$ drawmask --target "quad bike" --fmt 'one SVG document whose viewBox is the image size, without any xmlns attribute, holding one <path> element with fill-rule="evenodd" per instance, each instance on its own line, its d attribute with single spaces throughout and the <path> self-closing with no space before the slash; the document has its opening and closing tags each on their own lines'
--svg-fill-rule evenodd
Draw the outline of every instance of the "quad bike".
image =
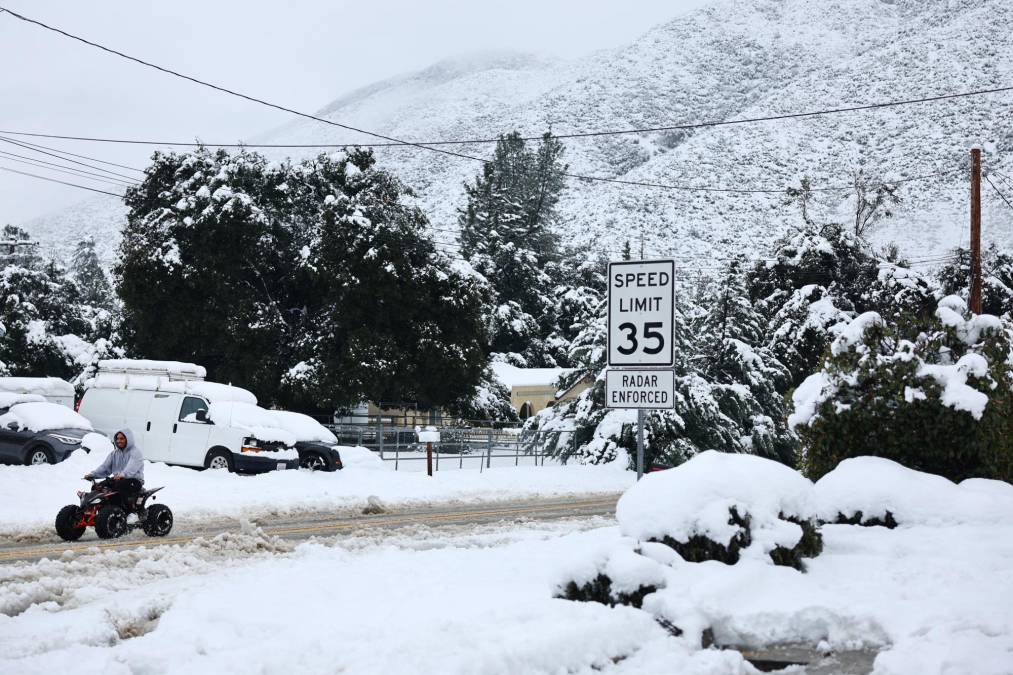
<svg viewBox="0 0 1013 675">
<path fill-rule="evenodd" d="M 55 525 L 58 536 L 67 541 L 77 541 L 89 526 L 94 527 L 98 536 L 103 539 L 117 538 L 134 529 L 140 528 L 149 536 L 167 536 L 172 529 L 173 516 L 169 507 L 163 504 L 146 504 L 161 487 L 141 491 L 136 498 L 124 508 L 124 500 L 108 481 L 99 482 L 95 479 L 89 479 L 92 485 L 89 491 L 77 491 L 81 504 L 64 506 L 57 515 Z M 130 514 L 136 515 L 136 520 L 131 523 Z"/>
</svg>

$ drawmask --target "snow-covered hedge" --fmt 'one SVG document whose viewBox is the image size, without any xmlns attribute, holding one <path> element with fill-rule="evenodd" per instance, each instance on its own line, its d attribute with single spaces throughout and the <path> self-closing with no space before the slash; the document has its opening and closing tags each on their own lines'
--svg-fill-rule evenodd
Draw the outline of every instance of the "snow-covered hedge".
<svg viewBox="0 0 1013 675">
<path fill-rule="evenodd" d="M 793 393 L 794 411 L 789 421 L 803 440 L 803 465 L 811 478 L 818 479 L 847 458 L 869 455 L 889 458 L 911 468 L 939 474 L 956 481 L 975 476 L 1013 481 L 1013 383 L 1010 326 L 995 316 L 968 314 L 964 301 L 953 295 L 939 301 L 933 317 L 921 320 L 910 314 L 905 321 L 887 322 L 876 312 L 864 312 L 838 333 L 821 370 L 808 377 Z"/>
</svg>

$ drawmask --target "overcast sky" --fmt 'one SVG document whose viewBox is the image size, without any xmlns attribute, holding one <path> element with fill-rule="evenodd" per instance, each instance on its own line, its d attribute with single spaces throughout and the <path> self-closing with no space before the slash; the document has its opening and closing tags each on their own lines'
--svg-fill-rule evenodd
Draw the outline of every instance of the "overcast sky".
<svg viewBox="0 0 1013 675">
<path fill-rule="evenodd" d="M 625 44 L 653 26 L 703 4 L 706 0 L 518 0 L 505 3 L 470 0 L 289 0 L 286 4 L 229 0 L 178 0 L 157 3 L 132 0 L 78 1 L 0 0 L 2 6 L 146 60 L 301 110 L 314 111 L 346 92 L 385 77 L 421 69 L 440 59 L 493 49 L 511 49 L 569 58 Z M 0 129 L 77 135 L 174 140 L 199 138 L 221 142 L 241 140 L 289 121 L 290 116 L 161 74 L 0 14 Z M 0 171 L 0 223 L 18 223 L 80 201 L 90 193 Z M 143 166 L 151 148 L 30 139 L 54 147 L 139 167 Z M 116 191 L 111 186 L 42 170 L 0 155 L 0 165 Z M 3 143 L 2 151 L 25 155 L 33 154 Z"/>
</svg>

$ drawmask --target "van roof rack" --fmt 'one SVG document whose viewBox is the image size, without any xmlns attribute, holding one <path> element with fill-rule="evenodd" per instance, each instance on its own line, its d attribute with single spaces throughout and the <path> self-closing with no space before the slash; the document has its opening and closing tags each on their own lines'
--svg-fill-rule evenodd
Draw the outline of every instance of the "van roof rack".
<svg viewBox="0 0 1013 675">
<path fill-rule="evenodd" d="M 204 367 L 195 364 L 180 362 L 131 359 L 110 359 L 98 361 L 98 373 L 113 373 L 131 375 L 165 377 L 172 381 L 203 381 L 206 376 L 206 371 Z"/>
</svg>

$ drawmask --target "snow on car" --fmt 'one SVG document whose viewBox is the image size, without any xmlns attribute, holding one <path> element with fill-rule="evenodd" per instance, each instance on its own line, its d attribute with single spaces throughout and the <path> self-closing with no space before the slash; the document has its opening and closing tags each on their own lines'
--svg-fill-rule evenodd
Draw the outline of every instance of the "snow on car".
<svg viewBox="0 0 1013 675">
<path fill-rule="evenodd" d="M 51 464 L 64 461 L 76 450 L 82 447 L 82 438 L 94 429 L 89 421 L 69 407 L 45 400 L 41 395 L 0 392 L 0 461 L 30 465 Z"/>
</svg>

